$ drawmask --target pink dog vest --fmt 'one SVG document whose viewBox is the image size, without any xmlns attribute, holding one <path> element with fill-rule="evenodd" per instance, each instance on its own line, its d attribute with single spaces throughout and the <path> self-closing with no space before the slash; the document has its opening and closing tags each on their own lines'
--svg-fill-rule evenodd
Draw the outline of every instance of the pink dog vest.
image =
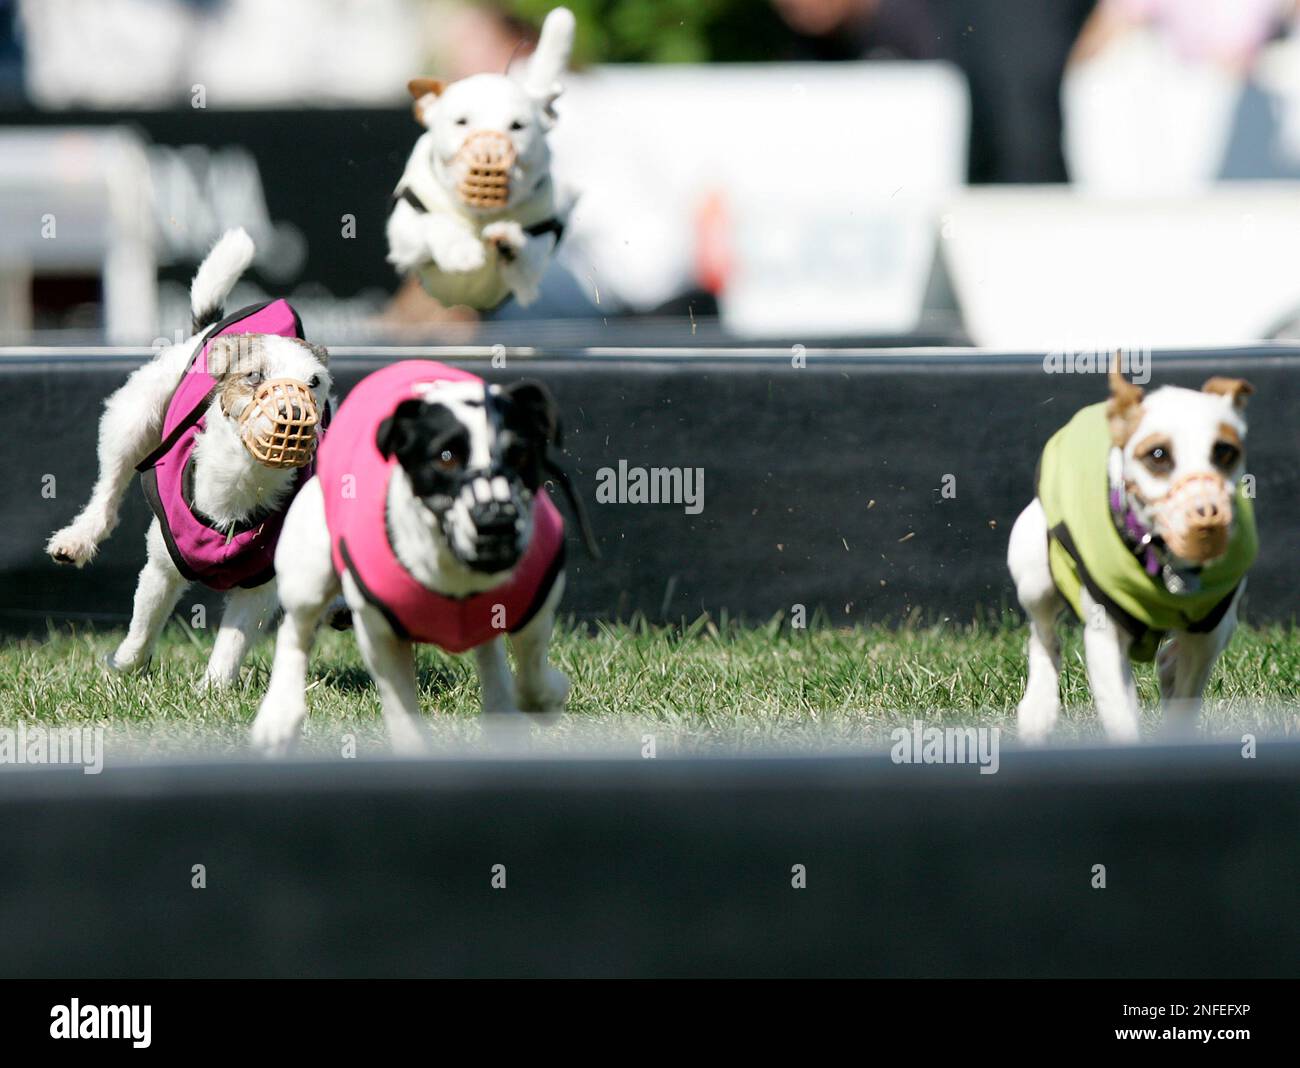
<svg viewBox="0 0 1300 1068">
<path fill-rule="evenodd" d="M 217 389 L 217 381 L 207 370 L 207 353 L 212 340 L 221 335 L 255 333 L 302 338 L 302 325 L 294 309 L 282 299 L 242 309 L 213 326 L 197 351 L 170 400 L 164 422 L 161 446 L 137 466 L 145 493 L 160 524 L 171 558 L 182 575 L 216 590 L 263 585 L 273 577 L 273 555 L 289 501 L 280 510 L 253 518 L 229 531 L 219 529 L 193 506 L 191 455 L 205 424 L 205 414 Z M 289 500 L 313 474 L 314 462 L 299 470 Z M 322 427 L 328 420 L 328 410 L 322 420 Z"/>
<path fill-rule="evenodd" d="M 428 387 L 441 382 L 482 382 L 476 376 L 435 362 L 414 360 L 390 365 L 364 378 L 346 397 L 317 456 L 334 567 L 339 574 L 350 573 L 367 601 L 379 609 L 399 636 L 460 653 L 524 627 L 543 605 L 564 563 L 563 520 L 546 492 L 539 490 L 534 499 L 532 539 L 508 582 L 491 590 L 459 599 L 436 593 L 419 584 L 401 564 L 390 545 L 386 522 L 388 484 L 398 458 L 382 456 L 376 443 L 377 430 L 403 400 L 423 396 Z"/>
</svg>

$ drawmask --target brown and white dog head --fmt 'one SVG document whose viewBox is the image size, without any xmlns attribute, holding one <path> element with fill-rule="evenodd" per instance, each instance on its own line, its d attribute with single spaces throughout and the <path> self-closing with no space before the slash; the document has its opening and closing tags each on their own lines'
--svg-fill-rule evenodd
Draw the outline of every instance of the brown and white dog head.
<svg viewBox="0 0 1300 1068">
<path fill-rule="evenodd" d="M 1143 523 L 1161 537 L 1173 556 L 1191 565 L 1202 565 L 1222 556 L 1229 546 L 1234 522 L 1233 506 L 1236 490 L 1245 470 L 1246 403 L 1254 388 L 1244 379 L 1212 377 L 1198 390 L 1164 386 L 1148 394 L 1112 369 L 1107 414 L 1112 441 L 1122 454 L 1122 475 L 1131 506 Z"/>
<path fill-rule="evenodd" d="M 416 118 L 429 132 L 429 163 L 436 180 L 466 209 L 477 214 L 490 215 L 508 211 L 535 194 L 549 174 L 550 156 L 546 135 L 555 122 L 554 104 L 561 91 L 559 79 L 566 66 L 572 49 L 575 19 L 566 8 L 556 8 L 547 15 L 536 49 L 520 78 L 505 74 L 477 74 L 446 85 L 436 80 L 419 77 L 408 82 Z"/>
<path fill-rule="evenodd" d="M 262 334 L 223 335 L 212 342 L 207 354 L 207 369 L 217 381 L 217 401 L 222 415 L 232 422 L 252 459 L 269 468 L 299 468 L 312 460 L 321 430 L 321 419 L 332 385 L 326 349 L 300 339 Z"/>
</svg>

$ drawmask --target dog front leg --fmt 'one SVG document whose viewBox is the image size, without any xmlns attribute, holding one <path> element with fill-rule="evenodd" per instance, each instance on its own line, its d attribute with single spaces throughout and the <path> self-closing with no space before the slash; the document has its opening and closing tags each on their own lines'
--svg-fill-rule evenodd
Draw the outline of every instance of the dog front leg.
<svg viewBox="0 0 1300 1068">
<path fill-rule="evenodd" d="M 1008 566 L 1014 580 L 1018 597 L 1029 618 L 1030 632 L 1027 644 L 1027 680 L 1024 695 L 1017 709 L 1017 731 L 1019 739 L 1026 744 L 1040 744 L 1046 741 L 1056 723 L 1060 708 L 1059 682 L 1061 649 L 1055 622 L 1065 605 L 1052 577 L 1048 555 L 1046 518 L 1039 501 L 1035 499 L 1021 514 L 1012 528 L 1008 549 Z"/>
<path fill-rule="evenodd" d="M 251 731 L 252 745 L 267 755 L 282 755 L 294 745 L 307 714 L 306 677 L 310 654 L 319 621 L 341 586 L 332 565 L 320 480 L 312 477 L 295 498 L 285 518 L 275 558 L 276 577 L 274 585 L 285 614 L 278 631 L 270 681 Z"/>
<path fill-rule="evenodd" d="M 1216 662 L 1228 644 L 1237 626 L 1237 609 L 1246 584 L 1243 580 L 1224 616 L 1213 630 L 1208 632 L 1178 632 L 1161 652 L 1160 673 L 1166 732 L 1176 736 L 1184 736 L 1194 731 L 1201 713 L 1203 695 Z"/>
<path fill-rule="evenodd" d="M 1084 588 L 1080 594 L 1083 613 L 1085 655 L 1088 675 L 1098 713 L 1109 741 L 1120 743 L 1131 743 L 1140 740 L 1139 707 L 1135 682 L 1128 654 L 1132 643 L 1131 637 Z"/>
<path fill-rule="evenodd" d="M 204 678 L 204 686 L 219 688 L 235 684 L 238 680 L 240 667 L 250 647 L 270 621 L 278 605 L 275 580 L 252 589 L 235 589 L 229 595 Z"/>
<path fill-rule="evenodd" d="M 422 217 L 424 240 L 430 256 L 439 270 L 451 273 L 467 273 L 479 270 L 486 265 L 486 252 L 483 243 L 475 233 L 459 222 L 444 215 L 430 214 Z"/>
<path fill-rule="evenodd" d="M 344 582 L 344 590 L 352 609 L 354 629 L 362 656 L 379 692 L 382 711 L 393 751 L 398 755 L 417 756 L 427 752 L 427 745 L 419 720 L 417 683 L 413 645 L 395 634 L 380 612 L 363 601 L 349 575 Z"/>
<path fill-rule="evenodd" d="M 506 657 L 503 639 L 498 637 L 474 649 L 476 668 L 480 683 L 482 713 L 492 716 L 509 716 L 518 712 L 513 680 Z"/>
<path fill-rule="evenodd" d="M 158 521 L 154 519 L 147 534 L 148 559 L 139 576 L 128 633 L 117 649 L 105 662 L 111 670 L 126 673 L 138 671 L 147 666 L 159 634 L 188 584 L 187 580 L 178 572 L 167 551 Z"/>
<path fill-rule="evenodd" d="M 520 710 L 556 718 L 563 712 L 570 688 L 567 677 L 548 663 L 548 652 L 553 632 L 555 612 L 563 593 L 564 575 L 559 575 L 543 607 L 525 627 L 509 637 L 516 664 L 516 697 Z"/>
<path fill-rule="evenodd" d="M 527 306 L 536 300 L 540 292 L 540 283 L 557 240 L 550 233 L 532 236 L 525 233 L 519 223 L 512 221 L 499 221 L 484 227 L 483 238 L 496 249 L 499 257 L 499 271 L 520 306 Z"/>
</svg>

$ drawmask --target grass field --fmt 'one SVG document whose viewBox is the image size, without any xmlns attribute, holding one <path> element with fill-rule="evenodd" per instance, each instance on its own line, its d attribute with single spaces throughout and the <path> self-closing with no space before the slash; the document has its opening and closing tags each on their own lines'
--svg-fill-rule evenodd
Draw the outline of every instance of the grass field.
<svg viewBox="0 0 1300 1068">
<path fill-rule="evenodd" d="M 777 626 L 720 629 L 703 618 L 683 629 L 628 625 L 586 631 L 563 627 L 553 649 L 554 662 L 573 680 L 568 717 L 536 735 L 544 747 L 639 746 L 641 733 L 653 732 L 660 751 L 692 751 L 721 745 L 750 749 L 778 746 L 803 749 L 886 745 L 890 729 L 914 722 L 999 726 L 1012 733 L 1024 676 L 1024 628 L 1010 623 L 955 628 L 817 627 L 795 633 Z M 266 685 L 272 644 L 262 642 L 247 661 L 239 689 L 210 693 L 197 688 L 211 641 L 176 622 L 170 624 L 148 674 L 123 678 L 106 675 L 98 661 L 121 638 L 119 633 L 54 634 L 42 641 L 6 641 L 0 648 L 0 723 L 100 725 L 148 752 L 194 746 L 228 752 L 243 748 L 245 733 Z M 1207 734 L 1300 733 L 1300 633 L 1289 627 L 1241 628 L 1212 678 L 1204 723 Z M 312 664 L 307 748 L 327 752 L 352 733 L 360 750 L 373 751 L 383 744 L 378 701 L 350 634 L 323 632 Z M 450 657 L 427 647 L 418 651 L 421 705 L 436 739 L 452 745 L 478 735 L 477 684 L 471 659 Z M 1096 718 L 1090 709 L 1079 633 L 1066 631 L 1062 740 L 1086 740 L 1097 736 Z M 1154 676 L 1149 666 L 1137 669 L 1148 734 L 1159 727 Z"/>
</svg>

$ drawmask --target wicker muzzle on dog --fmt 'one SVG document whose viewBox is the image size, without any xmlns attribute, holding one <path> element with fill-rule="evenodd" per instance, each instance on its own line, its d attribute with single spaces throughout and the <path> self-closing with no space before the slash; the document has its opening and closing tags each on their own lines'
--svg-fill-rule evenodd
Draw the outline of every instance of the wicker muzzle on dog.
<svg viewBox="0 0 1300 1068">
<path fill-rule="evenodd" d="M 257 461 L 267 467 L 279 469 L 303 467 L 311 461 L 316 451 L 319 414 L 314 397 L 303 384 L 293 379 L 282 378 L 267 381 L 259 386 L 239 419 L 241 435 L 246 448 Z M 265 430 L 261 419 L 270 424 L 270 431 Z"/>
<path fill-rule="evenodd" d="M 1194 473 L 1179 480 L 1156 508 L 1161 533 L 1169 549 L 1184 560 L 1204 563 L 1223 555 L 1227 551 L 1233 516 L 1232 496 L 1223 478 L 1209 473 Z"/>
<path fill-rule="evenodd" d="M 460 175 L 457 188 L 463 203 L 469 207 L 482 210 L 503 209 L 509 201 L 510 173 L 516 162 L 516 151 L 509 137 L 501 132 L 482 130 L 468 136 L 454 158 L 456 169 Z"/>
</svg>

